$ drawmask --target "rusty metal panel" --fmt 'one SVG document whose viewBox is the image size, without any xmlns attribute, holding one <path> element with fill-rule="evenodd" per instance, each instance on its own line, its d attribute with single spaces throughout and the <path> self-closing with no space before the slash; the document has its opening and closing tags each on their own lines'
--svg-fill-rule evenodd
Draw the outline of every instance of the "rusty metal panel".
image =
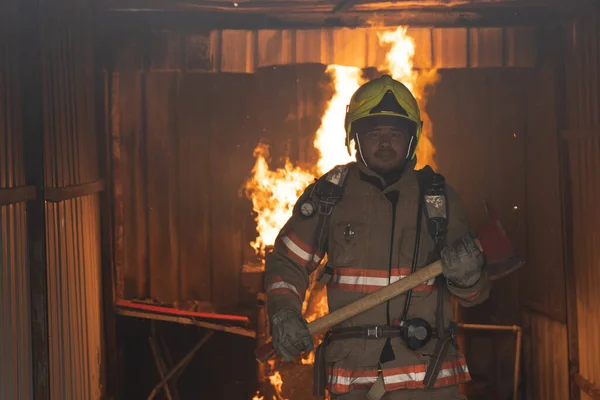
<svg viewBox="0 0 600 400">
<path fill-rule="evenodd" d="M 101 300 L 100 249 L 100 217 L 98 196 L 94 194 L 60 202 L 46 201 L 46 251 L 49 351 L 50 399 L 74 398 L 95 400 L 101 397 L 102 377 Z M 44 131 L 44 181 L 47 188 L 60 188 L 99 181 L 98 158 L 98 141 L 95 115 L 93 42 L 86 23 L 86 15 L 75 14 L 73 20 L 50 19 L 45 23 L 42 44 Z"/>
<path fill-rule="evenodd" d="M 122 233 L 121 254 L 122 296 L 129 299 L 151 297 L 175 306 L 222 310 L 239 308 L 240 271 L 244 262 L 256 260 L 250 244 L 256 235 L 250 202 L 238 192 L 248 178 L 254 162 L 252 150 L 262 138 L 270 143 L 275 167 L 286 156 L 310 166 L 316 156 L 311 139 L 319 126 L 320 117 L 332 92 L 322 89 L 326 78 L 322 64 L 259 69 L 255 74 L 227 74 L 156 72 L 145 74 L 125 70 L 113 79 L 113 142 L 113 155 L 121 173 L 115 177 L 115 201 L 120 223 L 116 230 Z"/>
<path fill-rule="evenodd" d="M 523 282 L 537 282 L 537 285 L 528 285 L 520 290 L 522 301 L 529 307 L 550 316 L 563 323 L 567 321 L 565 298 L 565 281 L 562 214 L 562 208 L 560 190 L 560 175 L 557 119 L 547 117 L 555 113 L 556 105 L 555 83 L 556 75 L 553 67 L 549 65 L 528 71 L 527 88 L 527 132 L 515 132 L 517 138 L 526 137 L 526 166 L 525 171 L 527 182 L 526 208 L 527 238 L 526 267 L 520 273 Z"/>
<path fill-rule="evenodd" d="M 47 243 L 49 347 L 50 361 L 50 381 L 51 399 L 101 399 L 101 389 L 102 330 L 101 325 L 101 279 L 99 202 L 96 194 L 59 203 L 46 203 Z"/>
<path fill-rule="evenodd" d="M 293 63 L 296 55 L 294 50 L 295 40 L 295 31 L 287 30 L 259 30 L 257 35 L 258 39 L 257 47 L 258 49 L 258 61 L 257 66 L 260 67 L 274 65 L 283 65 Z"/>
<path fill-rule="evenodd" d="M 467 68 L 467 28 L 435 28 L 432 35 L 433 39 L 434 66 L 438 68 Z"/>
<path fill-rule="evenodd" d="M 95 101 L 93 91 L 93 53 L 88 41 L 92 38 L 82 35 L 79 28 L 62 26 L 57 22 L 45 39 L 43 51 L 44 73 L 43 80 L 45 97 L 44 101 L 45 139 L 45 184 L 50 187 L 61 187 L 97 181 L 99 177 L 98 170 L 97 139 L 95 129 Z"/>
<path fill-rule="evenodd" d="M 217 72 L 250 73 L 254 72 L 255 64 L 255 37 L 256 33 L 254 31 L 234 30 L 222 30 L 220 36 L 221 41 L 220 54 L 220 62 Z"/>
<path fill-rule="evenodd" d="M 504 66 L 507 67 L 535 67 L 536 63 L 537 53 L 536 32 L 535 28 L 527 27 L 508 27 L 504 29 L 503 41 L 504 40 L 505 55 Z"/>
<path fill-rule="evenodd" d="M 568 118 L 569 128 L 595 127 L 600 125 L 600 58 L 600 33 L 598 27 L 598 23 L 600 19 L 600 11 L 593 10 L 571 24 L 567 40 L 566 66 L 567 70 L 567 93 L 569 108 Z"/>
<path fill-rule="evenodd" d="M 600 324 L 600 295 L 597 289 L 600 285 L 600 235 L 597 228 L 600 223 L 600 210 L 596 204 L 600 196 L 600 128 L 589 132 L 589 136 L 568 139 L 570 180 L 571 184 L 573 263 L 577 301 L 578 338 L 579 350 L 579 374 L 585 379 L 591 382 L 600 382 L 600 332 L 598 328 Z"/>
<path fill-rule="evenodd" d="M 21 114 L 19 79 L 19 69 L 16 61 L 19 53 L 16 43 L 7 35 L 0 35 L 0 56 L 3 61 L 3 67 L 0 71 L 0 182 L 0 188 L 13 188 L 25 185 L 24 164 L 23 158 Z"/>
<path fill-rule="evenodd" d="M 569 399 L 569 368 L 567 344 L 567 328 L 565 324 L 538 313 L 526 311 L 523 315 L 523 323 L 525 330 L 524 346 L 525 360 L 524 382 L 528 385 L 528 398 L 534 399 L 555 400 Z"/>
<path fill-rule="evenodd" d="M 384 48 L 380 44 L 379 34 L 384 31 L 382 29 L 373 28 L 369 29 L 366 29 L 367 41 L 367 45 L 366 66 L 377 66 L 384 65 L 386 53 Z"/>
<path fill-rule="evenodd" d="M 433 58 L 432 41 L 432 30 L 429 28 L 407 28 L 407 33 L 414 41 L 415 52 L 413 60 L 414 68 L 427 69 L 433 67 L 432 56 Z"/>
<path fill-rule="evenodd" d="M 222 72 L 251 73 L 257 67 L 310 63 L 349 65 L 361 68 L 368 67 L 378 67 L 384 64 L 387 47 L 380 45 L 379 34 L 396 28 L 385 28 L 330 28 L 307 30 L 262 30 L 254 31 L 234 30 L 212 31 L 210 35 L 210 57 L 213 63 L 213 71 Z M 534 29 L 524 28 L 413 28 L 407 28 L 407 33 L 415 43 L 414 68 L 464 68 L 469 67 L 476 68 L 509 66 L 514 67 L 533 67 L 535 59 Z M 164 57 L 171 59 L 170 52 L 165 52 Z M 170 63 L 166 59 L 163 64 Z"/>
<path fill-rule="evenodd" d="M 32 364 L 29 271 L 27 248 L 26 216 L 24 202 L 0 207 L 0 322 L 0 372 L 0 399 L 32 399 Z"/>
<path fill-rule="evenodd" d="M 147 120 L 146 145 L 148 156 L 145 167 L 147 174 L 146 183 L 148 230 L 148 253 L 150 280 L 150 292 L 153 298 L 169 303 L 178 299 L 179 284 L 165 284 L 165 282 L 178 283 L 180 272 L 178 230 L 179 221 L 176 202 L 178 169 L 177 164 L 178 153 L 176 128 L 178 80 L 179 74 L 170 72 L 148 73 L 146 85 L 146 97 Z"/>
<path fill-rule="evenodd" d="M 365 29 L 354 29 L 342 28 L 342 29 L 333 29 L 333 46 L 330 51 L 333 55 L 333 59 L 331 63 L 341 65 L 350 65 L 360 67 L 366 67 L 367 47 L 367 37 Z"/>
<path fill-rule="evenodd" d="M 178 32 L 174 32 L 166 30 L 162 30 L 154 34 L 153 39 L 148 41 L 149 43 L 148 50 L 149 66 L 151 70 L 172 71 L 179 70 L 180 68 L 182 53 L 183 51 L 182 46 L 186 44 L 181 41 L 182 35 Z"/>
<path fill-rule="evenodd" d="M 26 210 L 24 201 L 0 207 L 0 399 L 33 399 L 33 384 L 30 285 L 29 280 L 28 241 L 26 223 Z M 15 22 L 9 19 L 16 19 L 16 2 L 6 1 L 0 6 L 0 55 L 3 65 L 0 69 L 0 189 L 21 187 L 25 185 L 23 150 L 22 144 L 23 136 L 21 121 L 21 103 L 19 82 L 18 49 L 14 34 L 7 34 L 10 29 L 15 27 Z"/>
<path fill-rule="evenodd" d="M 570 267 L 573 272 L 573 281 L 576 310 L 578 356 L 580 381 L 590 382 L 598 386 L 600 379 L 600 336 L 598 328 L 600 324 L 600 293 L 597 289 L 600 284 L 600 235 L 597 228 L 600 221 L 600 209 L 597 205 L 600 192 L 600 31 L 598 24 L 600 17 L 600 8 L 597 4 L 589 8 L 572 22 L 567 32 L 566 49 L 566 90 L 567 128 L 562 134 L 567 166 L 566 180 L 570 227 Z M 581 397 L 587 398 L 583 387 L 579 385 L 582 390 Z"/>
<path fill-rule="evenodd" d="M 296 63 L 302 64 L 303 63 L 321 63 L 325 56 L 327 46 L 325 46 L 323 36 L 326 31 L 321 29 L 315 29 L 311 30 L 296 30 Z"/>
<path fill-rule="evenodd" d="M 207 72 L 212 70 L 212 63 L 210 57 L 210 34 L 190 34 L 185 36 L 185 69 L 189 71 L 203 71 Z"/>
<path fill-rule="evenodd" d="M 503 32 L 502 28 L 473 28 L 469 30 L 469 66 L 474 68 L 483 67 L 503 67 Z"/>
</svg>

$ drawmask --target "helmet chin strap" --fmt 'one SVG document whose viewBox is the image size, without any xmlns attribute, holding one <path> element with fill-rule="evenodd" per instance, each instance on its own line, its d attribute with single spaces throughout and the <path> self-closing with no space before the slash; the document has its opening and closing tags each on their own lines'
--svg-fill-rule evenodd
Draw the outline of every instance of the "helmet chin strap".
<svg viewBox="0 0 600 400">
<path fill-rule="evenodd" d="M 369 167 L 363 155 L 361 145 L 357 134 L 355 138 L 358 149 L 358 153 L 359 153 L 361 159 L 365 166 Z M 414 140 L 414 136 L 411 135 L 407 150 L 406 157 L 406 161 L 410 161 L 409 159 L 412 152 L 412 145 Z"/>
<path fill-rule="evenodd" d="M 409 160 L 410 156 L 412 152 L 412 145 L 414 138 L 415 137 L 411 135 L 407 150 L 406 159 L 407 160 Z"/>
<path fill-rule="evenodd" d="M 364 158 L 361 147 L 360 142 L 358 136 L 359 135 L 355 135 L 355 139 L 357 144 L 359 154 L 362 161 L 365 165 L 365 166 L 369 167 Z"/>
</svg>

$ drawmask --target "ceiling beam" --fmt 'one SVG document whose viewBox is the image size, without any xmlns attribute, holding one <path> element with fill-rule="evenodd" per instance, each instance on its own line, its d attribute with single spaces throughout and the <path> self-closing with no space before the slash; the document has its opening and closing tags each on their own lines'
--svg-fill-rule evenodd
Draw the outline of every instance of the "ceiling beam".
<svg viewBox="0 0 600 400">
<path fill-rule="evenodd" d="M 335 14 L 328 12 L 300 13 L 248 13 L 196 12 L 190 9 L 173 9 L 138 12 L 109 10 L 98 14 L 98 26 L 112 29 L 118 26 L 128 28 L 133 23 L 137 25 L 142 24 L 150 28 L 181 29 L 196 31 L 204 31 L 215 29 L 310 29 L 325 27 L 364 27 L 371 26 L 373 19 L 383 26 L 395 26 L 404 25 L 418 27 L 475 27 L 498 26 L 536 26 L 549 22 L 558 21 L 561 13 L 551 8 L 498 9 L 479 11 L 465 11 L 457 12 L 445 10 L 424 10 L 390 11 L 383 13 L 377 13 L 353 11 Z M 127 7 L 123 2 L 128 1 L 135 8 L 131 0 L 119 0 L 120 4 Z"/>
<path fill-rule="evenodd" d="M 356 0 L 340 0 L 334 7 L 331 1 L 317 0 L 259 1 L 244 1 L 186 0 L 101 0 L 99 8 L 115 10 L 131 8 L 130 4 L 135 4 L 137 10 L 146 9 L 187 9 L 191 10 L 240 13 L 246 12 L 259 13 L 312 13 L 319 12 L 339 14 L 350 11 L 376 12 L 437 10 L 450 11 L 474 11 L 487 8 L 498 9 L 537 7 L 544 8 L 558 6 L 567 0 L 408 0 L 398 1 Z M 570 0 L 576 3 L 584 0 Z"/>
<path fill-rule="evenodd" d="M 358 4 L 362 0 L 340 0 L 333 9 L 333 13 L 337 13 L 349 11 L 354 5 Z"/>
</svg>

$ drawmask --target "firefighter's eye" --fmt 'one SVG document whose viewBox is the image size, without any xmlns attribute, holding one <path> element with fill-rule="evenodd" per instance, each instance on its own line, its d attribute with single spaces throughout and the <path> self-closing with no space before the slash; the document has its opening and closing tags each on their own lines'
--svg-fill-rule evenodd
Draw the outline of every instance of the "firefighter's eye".
<svg viewBox="0 0 600 400">
<path fill-rule="evenodd" d="M 382 134 L 378 131 L 370 131 L 365 134 L 365 137 L 368 139 L 372 139 L 379 138 L 381 135 Z"/>
</svg>

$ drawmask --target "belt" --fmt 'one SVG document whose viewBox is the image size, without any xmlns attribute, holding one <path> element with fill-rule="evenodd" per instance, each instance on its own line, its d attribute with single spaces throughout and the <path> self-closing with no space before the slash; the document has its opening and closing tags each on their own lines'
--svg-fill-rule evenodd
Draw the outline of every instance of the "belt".
<svg viewBox="0 0 600 400">
<path fill-rule="evenodd" d="M 330 341 L 354 338 L 360 338 L 369 340 L 385 338 L 403 337 L 404 329 L 400 327 L 385 325 L 374 325 L 372 326 L 364 326 L 341 328 L 334 328 L 326 334 L 324 340 L 316 349 L 315 360 L 313 371 L 313 394 L 316 396 L 323 396 L 326 384 L 326 370 L 324 353 L 326 347 Z M 455 346 L 456 324 L 452 323 L 448 329 L 444 330 L 443 336 L 439 338 L 437 329 L 433 328 L 431 337 L 438 338 L 432 358 L 427 368 L 425 377 L 423 382 L 426 388 L 431 389 L 435 383 L 438 374 L 441 368 L 441 364 L 445 358 L 447 351 L 451 344 Z"/>
<path fill-rule="evenodd" d="M 404 333 L 404 328 L 400 327 L 385 325 L 375 325 L 371 326 L 364 326 L 341 328 L 336 328 L 332 329 L 329 335 L 329 340 L 339 340 L 353 338 L 371 339 L 388 338 L 403 337 Z M 432 328 L 432 337 L 437 337 L 437 329 Z"/>
</svg>

